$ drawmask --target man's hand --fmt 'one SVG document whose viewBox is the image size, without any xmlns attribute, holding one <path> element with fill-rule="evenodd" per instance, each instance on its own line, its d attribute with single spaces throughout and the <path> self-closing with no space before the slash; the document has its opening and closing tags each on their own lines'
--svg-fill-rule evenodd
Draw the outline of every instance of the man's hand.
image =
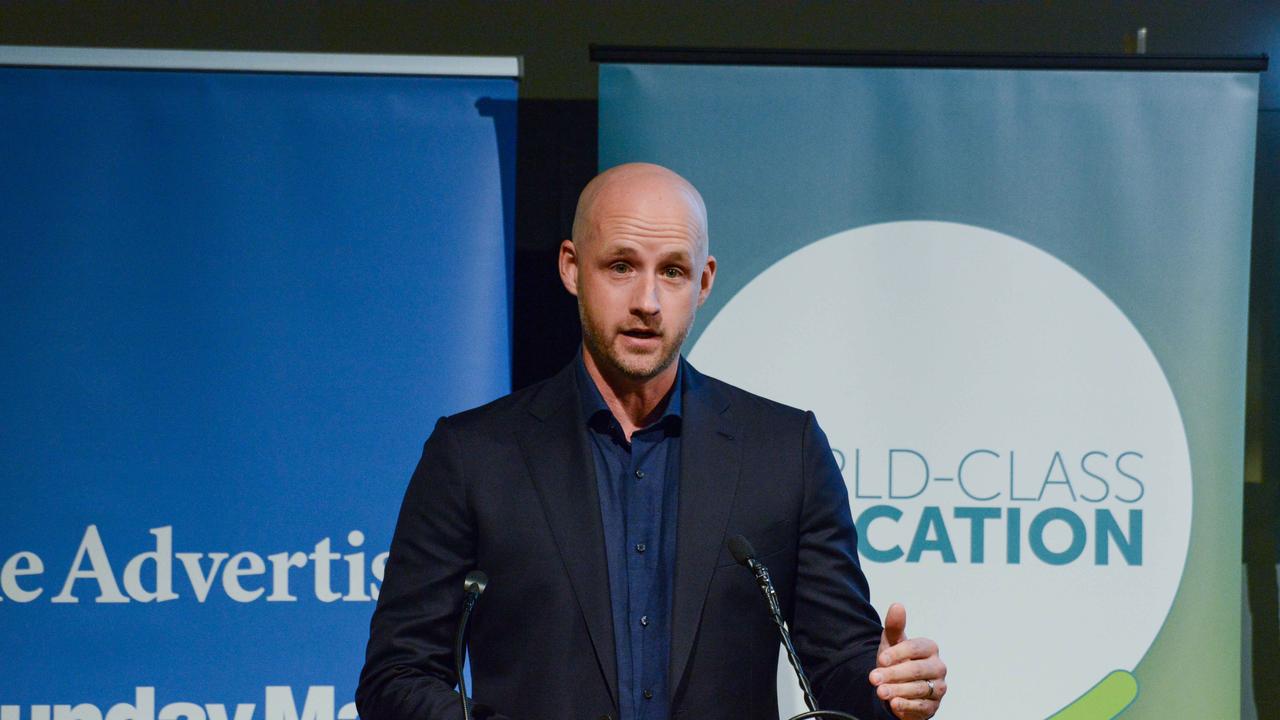
<svg viewBox="0 0 1280 720">
<path fill-rule="evenodd" d="M 877 696 L 886 702 L 897 717 L 903 720 L 922 720 L 932 717 L 937 711 L 941 700 L 947 690 L 945 678 L 947 670 L 939 655 L 936 643 L 926 638 L 906 639 L 906 610 L 901 604 L 894 603 L 887 611 L 877 657 L 877 668 L 870 673 L 870 683 L 876 687 Z"/>
</svg>

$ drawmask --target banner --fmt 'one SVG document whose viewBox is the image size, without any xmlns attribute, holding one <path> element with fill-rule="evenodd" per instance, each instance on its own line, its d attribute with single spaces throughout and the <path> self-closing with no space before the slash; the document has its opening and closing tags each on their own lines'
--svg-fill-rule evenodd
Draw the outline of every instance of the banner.
<svg viewBox="0 0 1280 720">
<path fill-rule="evenodd" d="M 0 67 L 0 336 L 0 413 L 0 658 L 0 712 L 6 720 L 352 720 L 353 696 L 399 502 L 435 419 L 509 391 L 515 79 L 376 74 L 354 59 L 346 74 Z"/>
<path fill-rule="evenodd" d="M 934 637 L 951 672 L 943 714 L 953 719 L 1238 717 L 1240 698 L 1240 529 L 1246 324 L 1257 82 L 1254 73 L 1085 70 L 1010 70 L 606 64 L 601 67 L 601 166 L 645 160 L 673 167 L 703 191 L 718 279 L 685 350 L 699 369 L 773 399 L 815 411 L 842 465 L 874 603 L 881 613 L 895 600 L 908 607 L 908 634 Z M 778 677 L 783 718 L 804 709 L 785 662 Z"/>
</svg>

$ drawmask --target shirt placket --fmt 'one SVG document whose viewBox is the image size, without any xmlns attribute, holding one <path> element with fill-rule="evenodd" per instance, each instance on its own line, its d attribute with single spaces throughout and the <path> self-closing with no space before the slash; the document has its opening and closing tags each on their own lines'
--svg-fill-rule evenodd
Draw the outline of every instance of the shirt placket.
<svg viewBox="0 0 1280 720">
<path fill-rule="evenodd" d="M 656 487 L 661 473 L 654 473 L 650 463 L 660 435 L 652 428 L 633 434 L 630 461 L 625 480 L 632 485 L 627 510 L 627 533 L 629 592 L 632 602 L 632 654 L 639 677 L 635 678 L 642 695 L 636 716 L 643 718 L 647 716 L 647 701 L 653 699 L 653 687 L 656 681 L 652 676 L 647 659 L 653 652 L 659 617 L 655 617 L 652 599 L 657 553 L 649 550 L 658 540 L 654 535 L 655 522 L 661 510 L 661 489 Z"/>
</svg>

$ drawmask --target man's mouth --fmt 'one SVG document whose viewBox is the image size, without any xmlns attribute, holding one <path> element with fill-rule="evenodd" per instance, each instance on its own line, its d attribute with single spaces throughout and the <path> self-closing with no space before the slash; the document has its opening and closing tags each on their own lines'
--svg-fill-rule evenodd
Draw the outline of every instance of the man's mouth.
<svg viewBox="0 0 1280 720">
<path fill-rule="evenodd" d="M 643 328 L 641 329 L 630 329 L 621 331 L 621 334 L 631 338 L 644 339 L 659 337 L 662 333 L 652 330 Z"/>
</svg>

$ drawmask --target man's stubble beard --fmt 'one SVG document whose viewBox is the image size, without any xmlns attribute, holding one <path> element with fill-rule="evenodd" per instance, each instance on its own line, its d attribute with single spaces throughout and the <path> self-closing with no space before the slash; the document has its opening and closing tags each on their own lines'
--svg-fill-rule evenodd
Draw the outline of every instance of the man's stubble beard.
<svg viewBox="0 0 1280 720">
<path fill-rule="evenodd" d="M 579 297 L 578 307 L 584 342 L 588 351 L 598 363 L 605 362 L 610 368 L 632 381 L 645 381 L 655 377 L 671 366 L 678 356 L 692 326 L 692 317 L 686 324 L 673 345 L 663 347 L 653 363 L 638 365 L 629 362 L 629 358 L 625 358 L 614 352 L 613 345 L 602 340 L 601 335 L 590 321 Z M 665 330 L 662 337 L 665 341 L 667 336 Z M 640 358 L 641 363 L 646 358 Z"/>
</svg>

